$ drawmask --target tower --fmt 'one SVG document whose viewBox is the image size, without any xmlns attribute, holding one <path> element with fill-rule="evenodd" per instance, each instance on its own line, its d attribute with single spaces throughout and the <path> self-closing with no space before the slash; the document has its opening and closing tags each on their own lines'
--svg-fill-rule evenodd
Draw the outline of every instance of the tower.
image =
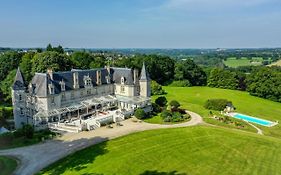
<svg viewBox="0 0 281 175">
<path fill-rule="evenodd" d="M 28 119 L 25 114 L 26 107 L 25 103 L 26 93 L 26 88 L 24 80 L 21 72 L 19 68 L 18 67 L 16 74 L 16 76 L 14 82 L 12 86 L 12 102 L 14 107 L 13 110 L 15 124 L 15 128 L 21 128 L 22 126 L 22 124 L 26 124 L 28 123 Z"/>
<path fill-rule="evenodd" d="M 144 62 L 142 68 L 139 82 L 140 88 L 140 96 L 145 97 L 150 97 L 151 95 L 150 82 L 151 84 L 150 80 L 151 81 L 148 74 L 146 70 L 146 69 Z"/>
</svg>

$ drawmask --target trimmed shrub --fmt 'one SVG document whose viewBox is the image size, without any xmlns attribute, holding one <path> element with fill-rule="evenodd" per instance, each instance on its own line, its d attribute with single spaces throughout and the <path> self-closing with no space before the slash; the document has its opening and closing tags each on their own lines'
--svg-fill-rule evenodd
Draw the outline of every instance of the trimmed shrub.
<svg viewBox="0 0 281 175">
<path fill-rule="evenodd" d="M 135 112 L 134 115 L 136 118 L 140 119 L 144 119 L 145 117 L 145 113 L 143 109 L 138 108 Z"/>
<path fill-rule="evenodd" d="M 178 109 L 180 107 L 180 103 L 178 101 L 174 100 L 170 101 L 169 105 L 170 105 L 172 109 Z"/>
<path fill-rule="evenodd" d="M 173 115 L 172 114 L 170 111 L 165 110 L 159 115 L 164 119 L 165 119 Z"/>
<path fill-rule="evenodd" d="M 179 122 L 183 120 L 182 115 L 182 114 L 178 112 L 174 112 L 172 116 L 172 121 L 175 122 Z"/>
<path fill-rule="evenodd" d="M 227 105 L 232 105 L 232 102 L 225 99 L 210 99 L 206 101 L 204 107 L 207 109 L 212 110 L 221 111 L 225 109 Z"/>
<path fill-rule="evenodd" d="M 168 102 L 166 98 L 167 97 L 162 96 L 158 97 L 155 101 L 155 103 L 159 105 L 160 107 L 164 107 L 167 103 Z"/>
<path fill-rule="evenodd" d="M 152 103 L 152 106 L 153 112 L 157 113 L 161 112 L 161 109 L 159 105 L 155 103 Z"/>
</svg>

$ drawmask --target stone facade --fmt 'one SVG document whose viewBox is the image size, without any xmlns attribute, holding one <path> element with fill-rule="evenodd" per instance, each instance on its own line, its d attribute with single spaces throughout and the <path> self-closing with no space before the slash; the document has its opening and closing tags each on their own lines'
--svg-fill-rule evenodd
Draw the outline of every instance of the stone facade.
<svg viewBox="0 0 281 175">
<path fill-rule="evenodd" d="M 150 96 L 150 80 L 144 64 L 140 76 L 138 71 L 126 68 L 107 67 L 98 69 L 84 70 L 75 69 L 65 72 L 54 72 L 49 68 L 46 73 L 36 73 L 31 81 L 27 86 L 21 73 L 20 69 L 18 69 L 12 89 L 12 97 L 14 112 L 15 127 L 19 128 L 24 124 L 31 124 L 37 129 L 42 129 L 47 127 L 51 124 L 67 123 L 73 125 L 81 127 L 85 126 L 89 129 L 91 122 L 100 125 L 107 118 L 113 121 L 117 120 L 117 114 L 123 119 L 126 114 L 131 115 L 136 108 L 142 108 L 147 112 L 151 111 Z M 95 122 L 88 120 L 89 118 L 93 119 Z"/>
</svg>

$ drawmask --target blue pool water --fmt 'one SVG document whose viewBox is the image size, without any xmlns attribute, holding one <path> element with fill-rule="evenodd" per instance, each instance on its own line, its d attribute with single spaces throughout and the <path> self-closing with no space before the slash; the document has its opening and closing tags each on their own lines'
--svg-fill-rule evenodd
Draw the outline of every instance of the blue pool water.
<svg viewBox="0 0 281 175">
<path fill-rule="evenodd" d="M 233 116 L 233 117 L 239 119 L 246 120 L 246 121 L 254 123 L 265 126 L 272 126 L 274 123 L 270 121 L 257 118 L 241 114 L 238 113 Z"/>
</svg>

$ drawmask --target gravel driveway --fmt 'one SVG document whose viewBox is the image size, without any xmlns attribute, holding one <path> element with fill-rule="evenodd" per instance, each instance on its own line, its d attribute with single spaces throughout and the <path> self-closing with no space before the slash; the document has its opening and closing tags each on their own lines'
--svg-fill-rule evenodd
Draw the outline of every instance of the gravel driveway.
<svg viewBox="0 0 281 175">
<path fill-rule="evenodd" d="M 6 155 L 13 156 L 20 160 L 20 163 L 14 173 L 14 174 L 19 175 L 29 175 L 34 174 L 52 163 L 76 151 L 95 144 L 122 136 L 127 135 L 131 133 L 148 130 L 164 128 L 171 128 L 192 126 L 196 125 L 203 124 L 203 120 L 198 114 L 188 111 L 191 116 L 191 120 L 188 122 L 179 124 L 169 125 L 151 124 L 143 122 L 134 122 L 130 119 L 126 120 L 122 122 L 123 126 L 116 126 L 112 129 L 107 128 L 103 127 L 93 131 L 76 133 L 70 133 L 66 134 L 61 137 L 54 140 L 50 140 L 43 143 L 25 147 L 17 148 L 6 150 L 0 150 L 0 155 Z"/>
</svg>

